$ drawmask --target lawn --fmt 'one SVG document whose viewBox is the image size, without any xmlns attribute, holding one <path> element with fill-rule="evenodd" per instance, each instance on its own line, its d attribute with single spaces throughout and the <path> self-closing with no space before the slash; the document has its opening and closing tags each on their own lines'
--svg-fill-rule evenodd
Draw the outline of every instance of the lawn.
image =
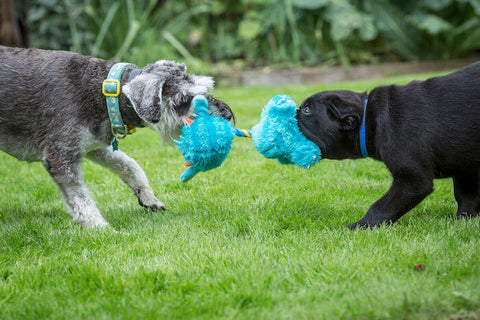
<svg viewBox="0 0 480 320">
<path fill-rule="evenodd" d="M 229 158 L 220 168 L 198 175 L 187 184 L 179 183 L 179 177 L 184 169 L 181 154 L 174 149 L 163 145 L 155 133 L 145 129 L 126 139 L 120 148 L 136 159 L 146 172 L 157 195 L 168 207 L 168 211 L 151 213 L 143 210 L 125 185 L 109 171 L 89 161 L 84 161 L 85 180 L 103 215 L 115 230 L 86 230 L 73 223 L 64 206 L 53 182 L 40 164 L 20 162 L 4 153 L 0 154 L 0 318 L 7 319 L 301 319 L 480 319 L 480 219 L 455 221 L 456 204 L 450 179 L 435 181 L 435 192 L 393 226 L 370 230 L 349 231 L 343 226 L 360 219 L 372 203 L 388 189 L 391 181 L 388 171 L 383 164 L 370 159 L 351 161 L 323 161 L 308 170 L 280 164 L 262 157 L 247 139 L 236 138 Z M 316 91 L 338 88 L 365 91 L 382 84 L 401 83 L 430 76 L 421 75 L 332 85 L 265 88 L 223 88 L 216 91 L 217 95 L 231 105 L 237 115 L 237 127 L 249 128 L 258 121 L 261 109 L 268 99 L 278 93 L 289 93 L 298 103 Z M 415 268 L 419 263 L 424 265 L 423 271 Z"/>
</svg>

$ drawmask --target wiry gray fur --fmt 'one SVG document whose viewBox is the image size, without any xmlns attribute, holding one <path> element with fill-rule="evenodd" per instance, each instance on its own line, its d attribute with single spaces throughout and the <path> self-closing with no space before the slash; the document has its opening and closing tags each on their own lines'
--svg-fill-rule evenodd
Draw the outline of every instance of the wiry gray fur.
<svg viewBox="0 0 480 320">
<path fill-rule="evenodd" d="M 114 63 L 69 52 L 11 48 L 0 46 L 0 149 L 22 160 L 33 161 L 43 161 L 45 167 L 56 183 L 74 219 L 87 227 L 108 225 L 96 207 L 83 181 L 80 165 L 83 155 L 106 166 L 121 177 L 138 198 L 140 204 L 153 210 L 166 208 L 155 196 L 143 171 L 136 162 L 121 151 L 113 152 L 110 144 L 113 138 L 105 100 L 101 92 L 102 83 Z M 161 60 L 144 68 L 140 74 L 127 84 L 127 79 L 136 66 L 128 66 L 122 77 L 122 93 L 119 99 L 121 112 L 124 122 L 137 127 L 149 126 L 168 138 L 178 132 L 183 120 L 191 114 L 190 103 L 195 94 L 206 94 L 213 86 L 213 80 L 208 77 L 188 75 L 184 64 Z M 209 96 L 213 111 L 229 120 L 233 115 L 226 104 Z"/>
</svg>

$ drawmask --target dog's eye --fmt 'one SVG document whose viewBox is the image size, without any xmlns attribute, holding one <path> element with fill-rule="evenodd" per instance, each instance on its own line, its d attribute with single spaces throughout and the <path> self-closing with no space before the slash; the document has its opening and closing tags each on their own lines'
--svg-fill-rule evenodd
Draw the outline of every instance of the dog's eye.
<svg viewBox="0 0 480 320">
<path fill-rule="evenodd" d="M 310 115 L 311 113 L 309 106 L 305 106 L 302 108 L 302 112 L 306 115 Z"/>
</svg>

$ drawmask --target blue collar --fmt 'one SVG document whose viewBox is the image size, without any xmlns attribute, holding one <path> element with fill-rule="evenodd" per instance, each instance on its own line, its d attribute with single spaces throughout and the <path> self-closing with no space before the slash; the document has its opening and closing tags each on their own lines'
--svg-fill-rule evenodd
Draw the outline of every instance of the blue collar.
<svg viewBox="0 0 480 320">
<path fill-rule="evenodd" d="M 143 69 L 135 69 L 133 70 L 132 70 L 127 81 L 127 83 L 131 81 L 136 77 L 142 73 Z"/>
<path fill-rule="evenodd" d="M 369 157 L 367 150 L 366 141 L 365 130 L 365 126 L 366 110 L 368 102 L 368 99 L 365 99 L 364 102 L 364 110 L 361 124 L 359 133 L 360 145 L 362 156 L 366 158 Z"/>
</svg>

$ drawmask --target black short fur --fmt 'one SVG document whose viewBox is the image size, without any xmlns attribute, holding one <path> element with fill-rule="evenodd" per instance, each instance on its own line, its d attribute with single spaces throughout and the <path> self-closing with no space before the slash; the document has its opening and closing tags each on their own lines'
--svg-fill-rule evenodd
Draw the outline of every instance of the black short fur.
<svg viewBox="0 0 480 320">
<path fill-rule="evenodd" d="M 336 159 L 356 159 L 362 157 L 359 144 L 359 129 L 363 114 L 363 100 L 368 98 L 366 117 L 366 143 L 369 156 L 385 163 L 393 178 L 392 186 L 385 195 L 373 204 L 362 219 L 350 226 L 349 228 L 378 226 L 384 223 L 393 223 L 419 203 L 432 192 L 434 179 L 452 177 L 454 182 L 454 191 L 458 206 L 457 217 L 476 217 L 480 208 L 479 170 L 480 166 L 480 63 L 475 63 L 451 74 L 422 81 L 414 81 L 406 85 L 392 85 L 375 88 L 368 94 L 342 90 L 320 92 L 309 97 L 302 104 L 297 114 L 300 130 L 320 147 L 323 158 Z"/>
</svg>

